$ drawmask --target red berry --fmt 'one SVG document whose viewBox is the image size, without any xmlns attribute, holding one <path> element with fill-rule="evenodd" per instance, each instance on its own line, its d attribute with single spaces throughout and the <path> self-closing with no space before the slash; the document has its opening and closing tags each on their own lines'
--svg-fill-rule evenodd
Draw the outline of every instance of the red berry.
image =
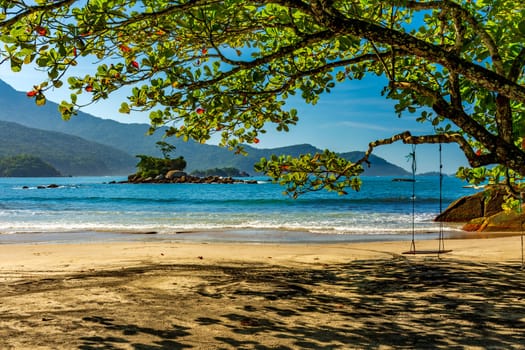
<svg viewBox="0 0 525 350">
<path fill-rule="evenodd" d="M 132 61 L 131 64 L 134 68 L 139 69 L 139 63 L 135 61 Z"/>
<path fill-rule="evenodd" d="M 200 115 L 204 113 L 205 111 L 205 109 L 201 107 L 197 107 L 199 108 L 196 108 L 195 112 Z"/>
<path fill-rule="evenodd" d="M 38 91 L 34 90 L 30 90 L 32 91 L 29 91 L 26 93 L 27 97 L 33 97 L 37 95 L 38 93 Z"/>
<path fill-rule="evenodd" d="M 41 26 L 37 26 L 35 29 L 35 31 L 36 31 L 38 35 L 43 36 L 45 36 L 47 33 L 47 29 Z"/>
<path fill-rule="evenodd" d="M 90 92 L 94 91 L 93 90 L 93 87 L 91 85 L 87 85 L 89 86 L 86 86 L 85 91 Z"/>
<path fill-rule="evenodd" d="M 255 138 L 254 137 L 253 142 L 257 144 L 258 143 L 261 141 L 257 138 Z"/>
</svg>

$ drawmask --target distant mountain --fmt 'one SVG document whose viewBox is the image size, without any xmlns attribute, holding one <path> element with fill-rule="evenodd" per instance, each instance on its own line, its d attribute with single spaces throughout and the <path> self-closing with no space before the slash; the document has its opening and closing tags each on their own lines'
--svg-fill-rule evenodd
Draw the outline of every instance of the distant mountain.
<svg viewBox="0 0 525 350">
<path fill-rule="evenodd" d="M 126 124 L 107 119 L 98 118 L 88 114 L 80 112 L 68 121 L 63 121 L 60 117 L 57 104 L 50 102 L 43 106 L 39 107 L 26 97 L 25 93 L 17 91 L 7 84 L 0 80 L 0 120 L 15 122 L 33 128 L 59 132 L 80 137 L 84 139 L 117 149 L 125 153 L 122 157 L 126 159 L 123 163 L 129 165 L 129 157 L 141 154 L 156 156 L 161 155 L 155 144 L 160 140 L 163 131 L 159 130 L 155 135 L 147 136 L 149 124 Z M 168 141 L 177 147 L 172 156 L 183 156 L 187 162 L 187 171 L 202 170 L 214 168 L 236 168 L 255 176 L 253 166 L 262 157 L 268 158 L 273 154 L 279 155 L 284 154 L 295 156 L 302 154 L 319 152 L 320 150 L 311 145 L 306 144 L 270 149 L 258 149 L 246 145 L 248 156 L 236 155 L 227 149 L 212 145 L 205 145 L 192 141 L 185 142 L 178 139 L 170 138 Z M 390 163 L 379 157 L 370 156 L 371 167 L 365 169 L 365 175 L 378 176 L 398 176 L 408 174 L 405 170 Z M 362 157 L 363 152 L 352 152 L 342 154 L 352 160 Z M 70 173 L 57 166 L 63 173 Z M 115 165 L 112 170 L 121 166 Z"/>
<path fill-rule="evenodd" d="M 0 121 L 0 158 L 22 155 L 29 155 L 37 157 L 50 164 L 64 175 L 123 175 L 133 172 L 137 159 L 117 149 L 85 140 L 79 137 L 61 133 L 26 127 L 16 123 Z"/>
<path fill-rule="evenodd" d="M 69 121 L 62 120 L 56 103 L 49 101 L 43 106 L 38 106 L 22 92 L 17 91 L 0 79 L 0 103 L 2 107 L 0 111 L 0 120 L 13 122 L 33 128 L 60 132 L 81 137 L 87 140 L 114 147 L 133 156 L 144 153 L 154 155 L 160 155 L 155 145 L 160 137 L 149 137 L 145 136 L 149 126 L 145 124 L 126 124 L 107 119 L 98 118 L 80 111 L 77 116 L 73 116 Z"/>
<path fill-rule="evenodd" d="M 410 175 L 410 173 L 404 169 L 400 167 L 388 162 L 382 158 L 376 156 L 372 154 L 369 158 L 370 166 L 368 168 L 367 164 L 363 164 L 365 172 L 364 174 L 368 176 L 403 176 Z M 346 159 L 354 162 L 360 159 L 364 156 L 364 152 L 353 151 L 355 152 L 342 153 L 341 156 Z"/>
</svg>

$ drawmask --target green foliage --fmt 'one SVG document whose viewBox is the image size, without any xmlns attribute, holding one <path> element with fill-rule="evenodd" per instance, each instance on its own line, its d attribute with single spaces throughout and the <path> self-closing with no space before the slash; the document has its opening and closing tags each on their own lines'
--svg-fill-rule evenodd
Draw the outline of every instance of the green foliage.
<svg viewBox="0 0 525 350">
<path fill-rule="evenodd" d="M 39 158 L 31 155 L 20 154 L 15 156 L 0 158 L 0 177 L 52 177 L 61 176 L 60 172 L 53 167 L 53 166 Z"/>
<path fill-rule="evenodd" d="M 491 177 L 491 171 L 486 168 L 473 168 L 461 167 L 457 170 L 456 175 L 458 178 L 466 180 L 469 183 L 475 185 L 479 185 L 484 183 L 488 181 L 492 184 L 497 178 Z"/>
<path fill-rule="evenodd" d="M 156 144 L 158 148 L 159 148 L 165 159 L 169 159 L 170 157 L 170 153 L 174 151 L 176 148 L 175 146 L 171 144 L 164 141 L 158 141 Z"/>
<path fill-rule="evenodd" d="M 470 168 L 460 167 L 456 174 L 457 177 L 465 180 L 474 186 L 483 185 L 488 200 L 491 195 L 491 189 L 497 188 L 506 187 L 508 193 L 502 206 L 502 209 L 506 211 L 522 211 L 523 197 L 525 194 L 525 184 L 521 181 L 523 177 L 502 166 L 495 166 L 490 169 L 484 168 Z"/>
<path fill-rule="evenodd" d="M 335 153 L 325 150 L 324 153 L 318 153 L 314 155 L 306 154 L 296 158 L 288 156 L 274 156 L 269 160 L 263 158 L 255 167 L 256 171 L 263 172 L 280 184 L 286 186 L 285 194 L 289 195 L 294 198 L 306 192 L 316 191 L 324 189 L 336 192 L 341 195 L 346 194 L 345 188 L 350 188 L 358 191 L 362 182 L 356 176 L 363 171 L 362 167 L 337 156 Z"/>
<path fill-rule="evenodd" d="M 525 133 L 525 92 L 523 70 L 525 63 L 525 12 L 521 0 L 433 1 L 393 1 L 269 2 L 233 0 L 223 1 L 158 1 L 142 3 L 127 0 L 43 2 L 36 8 L 24 2 L 0 1 L 0 40 L 6 43 L 1 54 L 14 71 L 20 71 L 24 65 L 33 64 L 48 72 L 48 81 L 39 84 L 27 94 L 39 105 L 45 104 L 47 91 L 67 83 L 72 90 L 71 99 L 61 104 L 60 111 L 67 120 L 85 104 L 107 98 L 120 89 L 133 86 L 128 101 L 121 104 L 120 112 L 149 111 L 152 129 L 169 124 L 167 134 L 203 143 L 218 133 L 222 145 L 240 153 L 244 152 L 243 144 L 257 144 L 269 126 L 285 132 L 299 120 L 297 111 L 286 106 L 286 99 L 297 94 L 307 103 L 316 104 L 323 95 L 345 81 L 362 79 L 370 74 L 387 77 L 384 96 L 396 100 L 395 112 L 399 115 L 418 114 L 418 120 L 435 126 L 436 134 L 410 139 L 414 143 L 459 142 L 473 169 L 497 163 L 521 176 L 525 175 L 525 154 L 521 146 Z M 341 163 L 334 156 L 325 154 L 319 158 L 275 159 L 261 162 L 258 169 L 289 185 L 288 192 L 294 193 L 325 188 L 344 193 L 344 187 L 358 188 L 354 182 L 341 179 L 352 178 L 362 172 L 357 164 Z M 68 69 L 76 64 L 97 61 L 97 67 L 83 76 L 69 76 Z M 290 163 L 292 172 L 280 173 L 275 166 L 283 162 Z M 472 178 L 478 178 L 477 169 L 472 171 Z M 483 150 L 478 156 L 474 149 Z"/>
<path fill-rule="evenodd" d="M 150 156 L 144 155 L 138 155 L 136 156 L 141 159 L 137 165 L 137 174 L 144 178 L 153 177 L 160 175 L 165 175 L 168 171 L 173 170 L 184 170 L 186 166 L 186 162 L 182 156 L 174 159 L 164 158 L 158 158 Z"/>
</svg>

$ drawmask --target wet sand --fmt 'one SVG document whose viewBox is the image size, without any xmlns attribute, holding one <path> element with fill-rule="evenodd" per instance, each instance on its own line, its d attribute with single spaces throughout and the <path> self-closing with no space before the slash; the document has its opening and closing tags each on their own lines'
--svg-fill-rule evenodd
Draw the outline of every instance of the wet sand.
<svg viewBox="0 0 525 350">
<path fill-rule="evenodd" d="M 159 241 L 49 244 L 0 244 L 0 349 L 361 349 L 523 349 L 525 341 L 525 271 L 521 270 L 521 236 L 508 237 L 447 240 L 446 245 L 452 252 L 440 255 L 402 255 L 411 246 L 408 241 L 323 244 L 319 243 L 275 244 Z M 436 250 L 437 241 L 417 241 L 417 250 Z"/>
</svg>

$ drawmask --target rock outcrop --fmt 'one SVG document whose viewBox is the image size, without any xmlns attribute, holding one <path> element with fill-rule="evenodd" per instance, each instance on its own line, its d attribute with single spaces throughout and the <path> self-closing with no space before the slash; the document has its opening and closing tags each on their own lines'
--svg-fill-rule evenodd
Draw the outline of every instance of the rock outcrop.
<svg viewBox="0 0 525 350">
<path fill-rule="evenodd" d="M 235 179 L 231 177 L 211 176 L 203 177 L 199 177 L 190 175 L 182 171 L 176 170 L 172 170 L 164 175 L 159 175 L 154 178 L 152 177 L 144 178 L 137 174 L 133 174 L 128 176 L 128 180 L 120 183 L 133 183 L 137 184 L 142 183 L 184 183 L 217 184 L 229 184 L 240 183 L 255 184 L 258 182 L 255 180 L 243 180 Z"/>
<path fill-rule="evenodd" d="M 506 191 L 499 189 L 489 189 L 470 196 L 463 197 L 450 204 L 447 209 L 436 218 L 435 221 L 444 222 L 464 222 L 483 217 L 489 217 L 502 211 L 502 205 L 505 201 Z"/>
<path fill-rule="evenodd" d="M 462 230 L 474 232 L 492 232 L 521 231 L 525 218 L 524 208 L 521 214 L 514 211 L 503 211 L 502 206 L 506 199 L 507 193 L 504 189 L 491 188 L 473 195 L 460 198 L 454 202 L 442 213 L 434 221 L 449 222 L 461 222 L 466 223 L 462 226 Z"/>
<path fill-rule="evenodd" d="M 501 212 L 486 218 L 480 222 L 479 223 L 479 227 L 472 226 L 470 230 L 474 229 L 478 232 L 506 232 L 511 231 L 518 232 L 522 230 L 525 218 L 525 215 L 522 209 L 522 215 L 514 211 L 501 211 Z M 464 226 L 463 229 L 468 229 L 469 227 Z"/>
</svg>

